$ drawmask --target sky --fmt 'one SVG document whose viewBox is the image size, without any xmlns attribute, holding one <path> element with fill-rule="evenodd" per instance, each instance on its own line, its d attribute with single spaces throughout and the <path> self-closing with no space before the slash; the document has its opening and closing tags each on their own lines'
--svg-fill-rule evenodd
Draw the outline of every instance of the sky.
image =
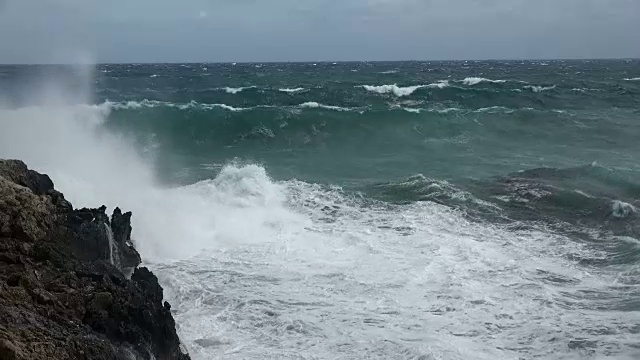
<svg viewBox="0 0 640 360">
<path fill-rule="evenodd" d="M 364 60 L 414 60 L 584 58 L 640 58 L 640 0 L 180 0 L 0 0 L 0 63 L 191 62 L 341 61 Z"/>
</svg>

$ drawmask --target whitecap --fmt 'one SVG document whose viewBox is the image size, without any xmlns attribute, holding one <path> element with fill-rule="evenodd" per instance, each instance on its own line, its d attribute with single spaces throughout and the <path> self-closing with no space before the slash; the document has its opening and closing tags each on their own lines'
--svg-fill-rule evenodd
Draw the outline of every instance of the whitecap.
<svg viewBox="0 0 640 360">
<path fill-rule="evenodd" d="M 501 112 L 509 114 L 515 112 L 515 110 L 501 106 L 493 106 L 489 107 L 480 108 L 474 111 L 474 112 L 479 113 L 486 113 L 484 112 L 492 113 Z"/>
<path fill-rule="evenodd" d="M 307 90 L 304 88 L 282 88 L 278 90 L 281 92 L 283 92 L 291 94 L 294 93 L 301 92 Z"/>
<path fill-rule="evenodd" d="M 194 109 L 209 110 L 216 108 L 220 108 L 231 111 L 242 111 L 252 109 L 250 108 L 239 108 L 224 104 L 215 104 L 199 103 L 195 101 L 191 101 L 188 103 L 179 104 L 168 102 L 144 99 L 140 101 L 134 101 L 112 102 L 108 101 L 96 106 L 100 108 L 105 108 L 109 111 L 114 110 L 136 110 L 144 108 L 166 107 L 175 108 L 182 110 Z"/>
<path fill-rule="evenodd" d="M 450 86 L 449 81 L 450 80 L 441 80 L 436 83 L 433 83 L 426 86 L 426 87 L 433 88 L 437 88 L 442 89 Z"/>
<path fill-rule="evenodd" d="M 249 86 L 247 87 L 237 87 L 239 88 L 227 87 L 223 88 L 220 90 L 225 90 L 227 93 L 232 94 L 236 94 L 248 89 L 256 88 L 256 86 Z"/>
<path fill-rule="evenodd" d="M 610 215 L 616 218 L 626 218 L 636 213 L 637 209 L 632 205 L 628 203 L 616 200 L 612 203 L 612 207 Z"/>
<path fill-rule="evenodd" d="M 637 78 L 626 78 L 623 80 L 628 81 L 640 81 L 640 77 L 635 77 Z"/>
<path fill-rule="evenodd" d="M 350 111 L 353 109 L 336 106 L 328 105 L 321 104 L 317 102 L 306 102 L 297 106 L 300 108 L 321 108 L 330 110 L 341 111 Z"/>
<path fill-rule="evenodd" d="M 478 77 L 468 77 L 461 81 L 464 85 L 471 86 L 473 86 L 479 84 L 483 82 L 496 83 L 504 83 L 508 81 L 504 80 L 495 80 Z"/>
<path fill-rule="evenodd" d="M 454 108 L 450 108 L 435 110 L 435 111 L 441 114 L 448 114 L 446 113 L 461 111 L 461 109 L 453 107 Z"/>
<path fill-rule="evenodd" d="M 362 87 L 368 91 L 377 93 L 381 94 L 392 93 L 396 96 L 399 97 L 411 95 L 413 93 L 418 89 L 426 87 L 425 85 L 420 85 L 404 87 L 400 87 L 395 84 L 391 85 L 382 85 L 378 86 L 368 85 L 362 85 Z"/>
<path fill-rule="evenodd" d="M 523 87 L 526 89 L 528 89 L 536 93 L 555 89 L 557 86 L 555 85 L 546 87 L 542 86 L 539 86 L 530 85 Z"/>
</svg>

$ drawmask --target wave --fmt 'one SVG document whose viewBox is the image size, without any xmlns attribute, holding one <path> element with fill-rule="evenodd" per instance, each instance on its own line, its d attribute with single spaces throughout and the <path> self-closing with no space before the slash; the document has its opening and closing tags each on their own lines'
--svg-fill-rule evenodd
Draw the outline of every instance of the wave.
<svg viewBox="0 0 640 360">
<path fill-rule="evenodd" d="M 341 111 L 351 111 L 354 109 L 336 106 L 328 105 L 321 104 L 317 102 L 306 102 L 297 106 L 300 108 L 321 108 L 330 110 Z"/>
<path fill-rule="evenodd" d="M 401 107 L 401 109 L 407 112 L 412 113 L 419 114 L 421 113 L 423 109 L 417 108 L 413 108 Z"/>
<path fill-rule="evenodd" d="M 600 92 L 605 90 L 600 89 L 590 88 L 572 88 L 571 91 L 585 93 L 591 91 L 596 92 Z"/>
<path fill-rule="evenodd" d="M 277 91 L 288 93 L 290 94 L 300 92 L 306 91 L 306 89 L 304 88 L 282 88 Z"/>
<path fill-rule="evenodd" d="M 390 85 L 381 85 L 377 86 L 371 85 L 362 85 L 362 87 L 368 91 L 377 93 L 382 94 L 393 93 L 395 96 L 400 97 L 407 96 L 412 94 L 416 91 L 423 88 L 438 88 L 442 89 L 449 86 L 449 80 L 442 80 L 436 83 L 425 85 L 417 85 L 404 87 L 400 87 L 396 84 Z"/>
<path fill-rule="evenodd" d="M 550 90 L 556 89 L 557 85 L 549 86 L 548 87 L 531 85 L 524 86 L 525 89 L 528 89 L 536 93 L 542 92 Z"/>
<path fill-rule="evenodd" d="M 494 80 L 485 78 L 477 77 L 468 77 L 461 81 L 464 85 L 471 86 L 477 85 L 484 82 L 493 83 L 505 83 L 508 81 L 506 80 Z"/>
<path fill-rule="evenodd" d="M 172 108 L 176 108 L 182 110 L 195 109 L 210 110 L 215 108 L 219 108 L 231 111 L 240 111 L 249 110 L 252 108 L 241 108 L 219 103 L 213 104 L 201 103 L 194 101 L 188 103 L 180 104 L 162 101 L 143 99 L 145 100 L 139 101 L 113 102 L 107 101 L 104 103 L 96 106 L 104 106 L 110 109 L 119 110 L 135 110 L 145 108 L 167 107 Z"/>
<path fill-rule="evenodd" d="M 449 80 L 441 80 L 436 83 L 433 83 L 426 86 L 426 87 L 431 88 L 436 88 L 443 89 L 450 86 Z"/>
<path fill-rule="evenodd" d="M 411 86 L 405 87 L 399 87 L 395 85 L 382 85 L 378 86 L 366 85 L 361 86 L 368 91 L 377 93 L 382 94 L 392 93 L 396 96 L 399 97 L 411 95 L 413 93 L 417 90 L 424 87 L 424 85 Z"/>
<path fill-rule="evenodd" d="M 114 110 L 137 110 L 145 108 L 156 108 L 158 107 L 173 108 L 181 110 L 205 110 L 222 109 L 235 112 L 246 111 L 261 108 L 301 108 L 318 109 L 318 108 L 337 111 L 354 111 L 354 108 L 350 108 L 323 104 L 316 102 L 306 102 L 298 105 L 288 106 L 259 105 L 251 107 L 235 107 L 230 105 L 219 103 L 210 104 L 208 103 L 202 103 L 195 101 L 180 104 L 169 102 L 145 99 L 140 101 L 129 101 L 117 102 L 105 101 L 104 103 L 92 106 L 107 112 Z"/>
<path fill-rule="evenodd" d="M 310 351 L 330 359 L 343 339 L 327 341 L 326 333 L 346 332 L 356 334 L 351 340 L 364 339 L 361 323 L 344 322 L 344 313 L 356 313 L 371 324 L 389 321 L 388 328 L 399 329 L 398 337 L 412 338 L 424 335 L 423 329 L 409 330 L 402 324 L 421 323 L 444 313 L 462 333 L 485 334 L 488 316 L 503 333 L 501 338 L 488 335 L 465 341 L 459 358 L 473 358 L 473 354 L 496 353 L 493 349 L 505 346 L 504 338 L 521 338 L 524 330 L 512 327 L 514 318 L 533 325 L 530 334 L 546 328 L 535 320 L 541 307 L 538 293 L 547 287 L 537 279 L 556 271 L 568 279 L 579 279 L 578 285 L 566 287 L 543 300 L 552 304 L 543 308 L 545 318 L 578 317 L 586 324 L 615 323 L 630 340 L 611 352 L 614 356 L 633 351 L 632 331 L 637 322 L 632 315 L 621 319 L 618 311 L 582 311 L 593 303 L 580 300 L 587 296 L 613 291 L 611 299 L 633 299 L 636 286 L 607 286 L 612 278 L 622 285 L 618 274 L 588 266 L 588 277 L 578 261 L 600 255 L 587 246 L 572 242 L 545 230 L 511 229 L 489 223 L 469 221 L 459 212 L 435 202 L 472 206 L 482 199 L 448 182 L 419 176 L 373 189 L 402 204 L 387 203 L 342 190 L 336 185 L 323 185 L 293 180 L 275 181 L 263 166 L 229 164 L 203 181 L 187 186 L 158 186 L 154 164 L 138 156 L 135 147 L 101 127 L 88 127 L 86 119 L 70 109 L 46 108 L 1 112 L 0 154 L 23 159 L 31 166 L 52 176 L 57 186 L 76 207 L 101 204 L 133 211 L 134 244 L 144 256 L 146 265 L 162 277 L 166 300 L 173 305 L 181 337 L 194 357 L 212 358 L 232 351 L 235 357 L 259 357 L 264 353 L 286 356 L 272 335 L 288 331 L 304 340 L 291 351 L 309 355 L 308 344 L 321 344 Z M 434 331 L 434 349 L 424 353 L 384 343 L 347 348 L 345 357 L 355 358 L 365 353 L 392 357 L 398 354 L 427 357 L 461 352 Z M 550 351 L 569 356 L 567 345 L 573 339 L 594 336 L 590 326 L 576 327 L 575 331 L 554 341 L 526 342 L 533 349 L 524 355 L 539 358 Z M 375 307 L 366 305 L 371 293 L 384 288 L 385 303 Z M 254 301 L 238 307 L 238 301 L 256 293 L 267 301 Z M 613 300 L 597 298 L 594 304 L 605 309 L 614 308 Z M 413 295 L 419 288 L 429 288 L 418 302 Z M 210 285 L 224 282 L 226 291 L 216 292 Z M 500 299 L 501 308 L 493 310 L 492 299 Z M 240 329 L 264 329 L 247 335 Z M 298 319 L 280 315 L 297 312 Z M 471 306 L 471 311 L 453 311 Z M 198 346 L 208 341 L 216 346 Z M 528 206 L 521 213 L 532 214 Z M 573 207 L 565 213 L 575 216 Z M 626 205 L 618 208 L 624 216 Z"/>
<path fill-rule="evenodd" d="M 250 86 L 246 87 L 237 87 L 239 88 L 225 87 L 220 90 L 225 90 L 227 93 L 232 94 L 236 94 L 248 89 L 252 89 L 257 87 L 255 86 Z"/>
<path fill-rule="evenodd" d="M 479 113 L 503 113 L 510 114 L 515 112 L 516 110 L 515 109 L 511 109 L 503 106 L 493 106 L 489 107 L 480 108 L 474 111 L 474 112 Z M 529 107 L 525 109 L 529 110 Z"/>
<path fill-rule="evenodd" d="M 389 71 L 384 71 L 378 73 L 380 74 L 393 74 L 398 73 L 398 70 L 387 70 Z"/>
<path fill-rule="evenodd" d="M 623 80 L 628 81 L 640 81 L 640 77 L 635 77 L 637 78 L 626 78 Z"/>
</svg>

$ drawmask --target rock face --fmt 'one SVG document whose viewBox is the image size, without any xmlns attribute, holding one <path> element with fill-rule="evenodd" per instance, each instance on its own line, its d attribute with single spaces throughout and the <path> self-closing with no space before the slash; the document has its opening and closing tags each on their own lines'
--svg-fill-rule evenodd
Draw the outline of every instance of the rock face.
<svg viewBox="0 0 640 360">
<path fill-rule="evenodd" d="M 0 359 L 32 360 L 43 359 L 129 359 L 186 360 L 190 357 L 182 351 L 168 303 L 162 303 L 163 291 L 154 275 L 147 268 L 139 268 L 140 256 L 131 243 L 131 214 L 115 209 L 110 219 L 106 214 L 106 208 L 75 210 L 62 194 L 56 191 L 50 177 L 28 169 L 24 162 L 0 160 Z"/>
</svg>

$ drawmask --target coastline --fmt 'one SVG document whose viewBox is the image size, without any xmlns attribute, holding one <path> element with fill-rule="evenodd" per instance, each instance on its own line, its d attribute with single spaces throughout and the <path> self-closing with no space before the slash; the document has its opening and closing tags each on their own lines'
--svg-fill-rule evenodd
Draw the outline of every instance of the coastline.
<svg viewBox="0 0 640 360">
<path fill-rule="evenodd" d="M 75 209 L 54 186 L 50 177 L 31 170 L 20 160 L 0 160 L 0 359 L 131 359 L 186 360 L 191 359 L 177 336 L 170 304 L 163 300 L 163 290 L 154 274 L 145 267 L 140 267 L 141 257 L 131 242 L 131 213 L 115 208 L 111 216 L 107 215 L 105 206 L 93 209 Z"/>
</svg>

